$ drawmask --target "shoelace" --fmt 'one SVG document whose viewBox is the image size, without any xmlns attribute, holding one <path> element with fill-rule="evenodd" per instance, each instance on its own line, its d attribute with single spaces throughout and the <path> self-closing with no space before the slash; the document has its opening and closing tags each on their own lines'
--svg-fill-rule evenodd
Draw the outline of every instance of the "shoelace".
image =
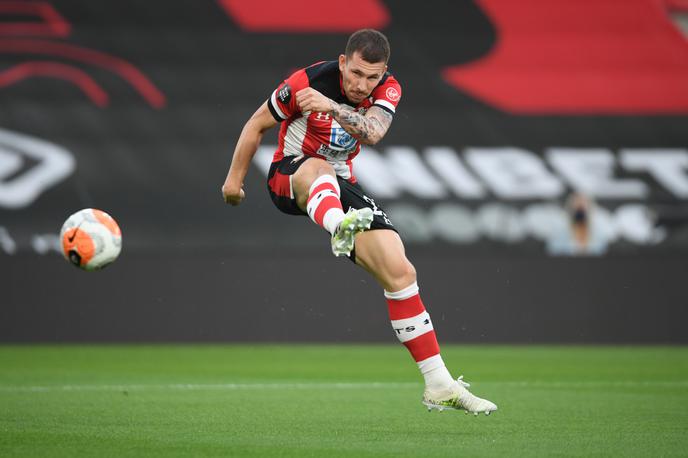
<svg viewBox="0 0 688 458">
<path fill-rule="evenodd" d="M 463 375 L 462 375 L 458 377 L 457 382 L 461 385 L 466 388 L 470 387 L 470 383 L 467 382 L 463 380 Z"/>
</svg>

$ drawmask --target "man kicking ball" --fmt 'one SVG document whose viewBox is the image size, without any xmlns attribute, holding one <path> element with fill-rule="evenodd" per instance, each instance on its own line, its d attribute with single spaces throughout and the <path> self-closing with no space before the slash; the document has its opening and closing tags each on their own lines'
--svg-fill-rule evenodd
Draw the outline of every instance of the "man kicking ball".
<svg viewBox="0 0 688 458">
<path fill-rule="evenodd" d="M 281 83 L 246 123 L 238 140 L 222 193 L 227 204 L 238 205 L 244 200 L 243 181 L 265 131 L 281 123 L 278 145 L 268 175 L 268 189 L 273 202 L 281 212 L 293 215 L 305 215 L 330 233 L 332 250 L 335 256 L 346 256 L 369 272 L 383 287 L 394 332 L 414 358 L 425 380 L 423 403 L 430 409 L 460 409 L 477 414 L 481 412 L 487 414 L 498 409 L 495 404 L 472 394 L 461 377 L 455 381 L 444 364 L 431 320 L 420 298 L 415 269 L 406 257 L 402 241 L 386 214 L 361 188 L 352 172 L 352 161 L 360 151 L 361 144 L 374 145 L 384 137 L 391 124 L 402 93 L 400 84 L 387 70 L 390 48 L 387 38 L 377 30 L 365 29 L 352 34 L 342 55 L 335 61 L 320 62 L 298 71 Z"/>
</svg>

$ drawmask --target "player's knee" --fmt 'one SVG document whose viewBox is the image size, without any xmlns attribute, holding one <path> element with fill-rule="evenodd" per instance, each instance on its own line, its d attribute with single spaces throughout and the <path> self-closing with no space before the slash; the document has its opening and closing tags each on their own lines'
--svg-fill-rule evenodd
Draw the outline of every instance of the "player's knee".
<svg viewBox="0 0 688 458">
<path fill-rule="evenodd" d="M 336 178 L 336 173 L 332 165 L 323 160 L 319 160 L 316 167 L 314 167 L 314 173 L 310 182 L 311 183 L 317 179 L 324 175 L 329 175 Z"/>
<path fill-rule="evenodd" d="M 390 277 L 387 282 L 388 284 L 386 288 L 389 291 L 399 291 L 407 287 L 416 282 L 416 271 L 413 265 L 408 260 L 404 259 L 403 261 L 398 263 L 392 271 Z"/>
</svg>

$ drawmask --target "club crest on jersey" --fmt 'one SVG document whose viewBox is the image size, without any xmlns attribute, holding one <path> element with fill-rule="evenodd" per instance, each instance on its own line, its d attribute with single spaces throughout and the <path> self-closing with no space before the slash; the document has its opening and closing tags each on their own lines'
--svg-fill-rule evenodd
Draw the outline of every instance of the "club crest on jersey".
<svg viewBox="0 0 688 458">
<path fill-rule="evenodd" d="M 280 102 L 284 104 L 288 104 L 291 98 L 291 89 L 289 85 L 290 84 L 285 84 L 278 92 L 277 96 Z"/>
</svg>

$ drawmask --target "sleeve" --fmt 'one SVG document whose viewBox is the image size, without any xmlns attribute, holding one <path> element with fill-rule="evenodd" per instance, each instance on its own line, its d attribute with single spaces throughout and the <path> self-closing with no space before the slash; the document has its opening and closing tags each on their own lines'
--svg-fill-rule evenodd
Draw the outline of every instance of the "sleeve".
<svg viewBox="0 0 688 458">
<path fill-rule="evenodd" d="M 373 105 L 378 106 L 394 115 L 397 106 L 401 98 L 402 93 L 400 84 L 398 82 L 391 74 L 387 79 L 372 92 L 373 101 Z"/>
<path fill-rule="evenodd" d="M 295 100 L 294 94 L 300 90 L 309 86 L 309 80 L 304 69 L 301 69 L 293 74 L 279 85 L 272 93 L 267 102 L 268 108 L 275 119 L 279 122 L 286 120 L 300 112 Z"/>
</svg>

